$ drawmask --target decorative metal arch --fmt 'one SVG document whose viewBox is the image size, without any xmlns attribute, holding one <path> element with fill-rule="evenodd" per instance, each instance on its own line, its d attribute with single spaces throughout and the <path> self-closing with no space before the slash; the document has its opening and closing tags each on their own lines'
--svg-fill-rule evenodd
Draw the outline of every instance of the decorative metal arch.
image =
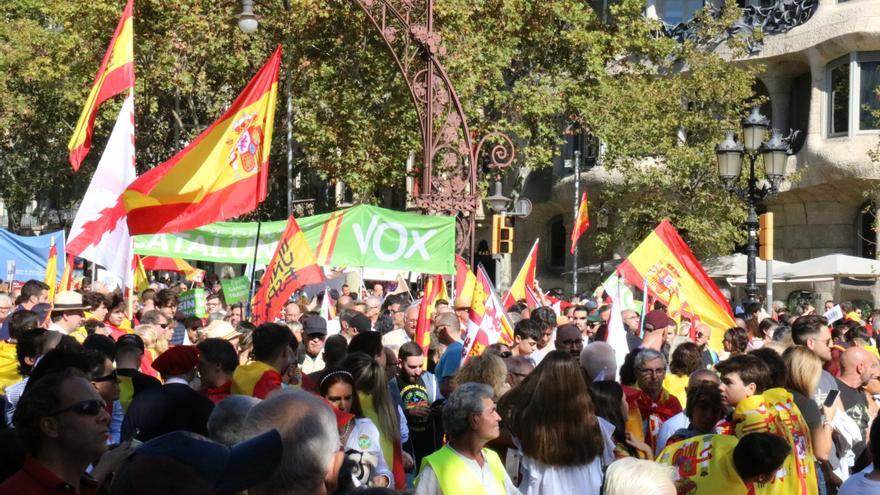
<svg viewBox="0 0 880 495">
<path fill-rule="evenodd" d="M 446 54 L 441 37 L 434 29 L 433 20 L 434 0 L 352 0 L 361 8 L 378 31 L 389 50 L 405 81 L 418 114 L 423 148 L 421 167 L 421 180 L 412 195 L 416 205 L 427 213 L 437 213 L 457 216 L 457 252 L 467 259 L 474 255 L 475 216 L 480 203 L 477 188 L 478 166 L 484 144 L 491 143 L 492 148 L 486 166 L 491 172 L 499 174 L 512 164 L 516 153 L 510 137 L 500 133 L 490 133 L 479 140 L 476 146 L 458 95 L 440 59 Z"/>
</svg>

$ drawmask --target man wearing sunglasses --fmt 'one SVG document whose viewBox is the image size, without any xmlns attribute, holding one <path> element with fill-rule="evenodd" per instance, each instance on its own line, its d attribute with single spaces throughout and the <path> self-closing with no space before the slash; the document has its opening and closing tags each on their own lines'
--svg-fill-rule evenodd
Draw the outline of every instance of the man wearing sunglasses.
<svg viewBox="0 0 880 495">
<path fill-rule="evenodd" d="M 81 372 L 72 369 L 48 374 L 38 379 L 27 388 L 19 403 L 13 419 L 18 436 L 27 452 L 23 468 L 0 486 L 0 495 L 73 493 L 81 495 L 91 495 L 97 492 L 98 483 L 85 473 L 86 468 L 97 461 L 107 449 L 110 416 L 103 401 L 95 388 Z"/>
</svg>

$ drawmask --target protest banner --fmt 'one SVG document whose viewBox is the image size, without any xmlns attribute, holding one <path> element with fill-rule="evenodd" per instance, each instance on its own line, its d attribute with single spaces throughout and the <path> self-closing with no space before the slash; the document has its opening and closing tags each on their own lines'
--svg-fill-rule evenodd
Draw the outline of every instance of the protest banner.
<svg viewBox="0 0 880 495">
<path fill-rule="evenodd" d="M 250 286 L 250 282 L 248 277 L 243 276 L 239 277 L 231 278 L 221 280 L 221 284 L 223 293 L 223 299 L 226 304 L 234 304 L 240 302 L 246 301 L 248 297 Z"/>
<path fill-rule="evenodd" d="M 364 267 L 449 275 L 455 273 L 454 257 L 455 249 L 455 218 L 394 211 L 369 205 L 360 205 L 330 213 L 300 218 L 296 220 L 320 266 Z M 254 261 L 254 248 L 257 235 L 257 223 L 220 222 L 179 233 L 135 236 L 135 253 L 142 255 L 173 257 L 202 261 L 249 264 Z M 256 259 L 257 264 L 268 264 L 288 221 L 261 222 Z"/>
<path fill-rule="evenodd" d="M 201 288 L 198 288 L 180 293 L 178 297 L 178 310 L 182 313 L 184 317 L 189 317 L 193 316 L 201 318 L 205 318 L 207 316 L 206 311 L 206 297 L 205 290 Z"/>
</svg>

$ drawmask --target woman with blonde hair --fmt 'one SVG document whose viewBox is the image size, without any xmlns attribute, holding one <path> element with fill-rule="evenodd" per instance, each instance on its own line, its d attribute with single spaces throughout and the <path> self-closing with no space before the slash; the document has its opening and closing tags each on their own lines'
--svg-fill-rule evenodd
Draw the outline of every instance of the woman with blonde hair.
<svg viewBox="0 0 880 495">
<path fill-rule="evenodd" d="M 555 350 L 548 354 L 531 374 L 500 399 L 498 411 L 511 431 L 523 454 L 521 469 L 523 476 L 519 489 L 523 495 L 569 493 L 599 493 L 602 486 L 604 467 L 614 461 L 614 443 L 611 437 L 612 425 L 598 418 L 579 365 L 567 352 Z"/>
<path fill-rule="evenodd" d="M 782 356 L 787 370 L 785 387 L 792 395 L 795 403 L 810 430 L 810 436 L 816 461 L 827 461 L 832 445 L 832 434 L 833 430 L 831 423 L 836 411 L 834 406 L 830 407 L 822 406 L 822 411 L 812 398 L 817 388 L 822 370 L 822 361 L 813 351 L 804 346 L 792 346 L 785 351 Z"/>
<path fill-rule="evenodd" d="M 506 380 L 507 374 L 507 368 L 502 358 L 494 354 L 485 353 L 478 356 L 470 357 L 458 371 L 453 380 L 453 386 L 456 387 L 461 384 L 469 382 L 481 383 L 492 387 L 494 394 L 494 400 L 496 401 L 511 388 Z"/>
<path fill-rule="evenodd" d="M 159 374 L 152 368 L 152 362 L 160 355 L 167 350 L 169 346 L 168 342 L 160 337 L 162 331 L 158 326 L 150 324 L 145 324 L 135 327 L 134 333 L 140 337 L 144 343 L 145 350 L 141 362 L 141 372 L 149 375 L 158 378 Z"/>
</svg>

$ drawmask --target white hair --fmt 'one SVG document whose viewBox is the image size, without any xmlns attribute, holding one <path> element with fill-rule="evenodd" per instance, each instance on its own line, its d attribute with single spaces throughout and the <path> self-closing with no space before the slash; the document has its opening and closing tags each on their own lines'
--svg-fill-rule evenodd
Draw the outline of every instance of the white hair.
<svg viewBox="0 0 880 495">
<path fill-rule="evenodd" d="M 283 457 L 278 469 L 260 484 L 247 490 L 250 495 L 279 494 L 296 495 L 314 493 L 322 487 L 334 456 L 340 449 L 340 441 L 335 417 L 329 406 L 316 396 L 305 391 L 288 389 L 277 391 L 251 409 L 247 416 L 246 422 L 250 435 L 256 435 L 275 428 L 281 433 L 283 445 Z"/>
<path fill-rule="evenodd" d="M 210 438 L 227 446 L 231 446 L 249 438 L 245 430 L 245 422 L 248 412 L 261 400 L 254 397 L 241 395 L 230 395 L 215 406 L 207 421 L 207 427 Z"/>
<path fill-rule="evenodd" d="M 633 494 L 646 495 L 676 495 L 676 489 L 672 478 L 674 470 L 671 466 L 659 464 L 655 462 L 627 457 L 614 462 L 608 467 L 605 477 L 605 495 L 629 495 Z"/>
<path fill-rule="evenodd" d="M 616 380 L 616 372 L 617 368 L 615 352 L 613 348 L 605 342 L 598 341 L 589 344 L 581 351 L 580 360 L 580 366 L 584 369 L 591 380 L 595 380 L 601 376 L 603 380 Z"/>
</svg>

